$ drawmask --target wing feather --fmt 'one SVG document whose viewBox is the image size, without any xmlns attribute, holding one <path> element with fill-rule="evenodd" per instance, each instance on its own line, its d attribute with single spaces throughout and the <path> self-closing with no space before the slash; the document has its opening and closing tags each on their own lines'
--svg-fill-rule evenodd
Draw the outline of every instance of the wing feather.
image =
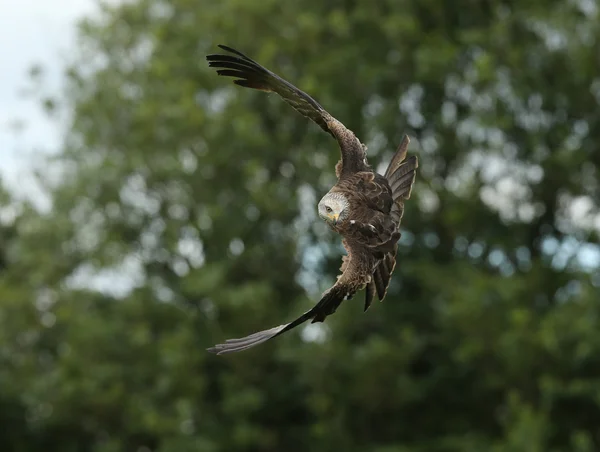
<svg viewBox="0 0 600 452">
<path fill-rule="evenodd" d="M 232 53 L 237 56 L 214 54 L 206 56 L 210 67 L 219 68 L 217 74 L 237 78 L 234 83 L 241 86 L 276 93 L 282 97 L 286 102 L 303 115 L 316 123 L 325 131 L 335 136 L 327 125 L 333 118 L 318 102 L 309 95 L 295 86 L 242 53 L 230 47 L 223 45 L 218 45 L 222 49 Z"/>
<path fill-rule="evenodd" d="M 223 343 L 207 349 L 210 352 L 218 355 L 242 351 L 265 342 L 286 332 L 307 321 L 312 319 L 312 323 L 323 322 L 327 316 L 333 314 L 344 300 L 348 300 L 369 281 L 364 269 L 368 264 L 363 261 L 364 256 L 360 253 L 353 253 L 351 247 L 344 241 L 348 254 L 342 262 L 343 271 L 334 285 L 323 294 L 319 302 L 312 308 L 290 323 L 282 325 L 252 334 L 242 338 L 227 340 Z"/>
<path fill-rule="evenodd" d="M 390 162 L 385 172 L 384 177 L 389 180 L 389 176 L 391 176 L 406 157 L 408 151 L 408 147 L 410 140 L 408 136 L 404 135 L 402 140 Z"/>
<path fill-rule="evenodd" d="M 341 166 L 336 171 L 337 177 L 346 177 L 359 171 L 368 170 L 369 166 L 366 162 L 366 148 L 349 129 L 327 112 L 314 98 L 242 53 L 230 47 L 223 45 L 219 45 L 220 48 L 235 55 L 212 54 L 206 57 L 210 67 L 216 68 L 219 75 L 233 77 L 234 83 L 240 86 L 268 92 L 275 92 L 297 111 L 317 124 L 325 131 L 333 136 L 339 142 L 341 153 Z"/>
</svg>

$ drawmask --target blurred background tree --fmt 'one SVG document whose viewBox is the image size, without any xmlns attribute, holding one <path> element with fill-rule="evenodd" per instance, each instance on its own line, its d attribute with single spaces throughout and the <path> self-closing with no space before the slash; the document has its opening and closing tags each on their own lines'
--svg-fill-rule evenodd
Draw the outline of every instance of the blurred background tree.
<svg viewBox="0 0 600 452">
<path fill-rule="evenodd" d="M 335 1 L 135 0 L 104 5 L 102 15 L 80 23 L 78 51 L 66 71 L 68 88 L 44 106 L 69 114 L 69 128 L 60 154 L 50 162 L 37 162 L 53 207 L 46 215 L 1 193 L 0 236 L 0 447 L 8 451 L 362 451 L 384 452 L 451 451 L 591 451 L 600 449 L 600 260 L 599 256 L 600 142 L 600 18 L 597 3 L 589 0 L 557 1 Z M 218 358 L 204 351 L 216 342 L 279 324 L 307 309 L 334 280 L 340 261 L 340 240 L 315 217 L 315 203 L 333 183 L 333 166 L 340 155 L 333 140 L 274 96 L 243 90 L 209 70 L 204 59 L 220 42 L 237 48 L 309 92 L 368 144 L 371 163 L 384 166 L 405 132 L 413 138 L 410 151 L 420 157 L 420 173 L 404 218 L 399 262 L 387 300 L 362 316 L 362 301 L 347 302 L 325 325 L 313 325 L 241 354 Z"/>
</svg>

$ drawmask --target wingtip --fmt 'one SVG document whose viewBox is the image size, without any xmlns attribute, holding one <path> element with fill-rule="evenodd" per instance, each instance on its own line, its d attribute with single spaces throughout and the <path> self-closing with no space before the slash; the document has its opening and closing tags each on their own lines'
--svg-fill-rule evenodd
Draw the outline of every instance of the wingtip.
<svg viewBox="0 0 600 452">
<path fill-rule="evenodd" d="M 228 46 L 222 44 L 218 44 L 217 47 L 228 52 L 235 53 L 233 54 L 238 54 L 238 51 Z M 208 61 L 210 61 L 216 59 L 217 59 L 223 55 L 221 54 L 210 54 L 205 57 Z"/>
<path fill-rule="evenodd" d="M 221 44 L 218 44 L 218 47 L 226 51 L 234 54 L 241 58 L 249 60 L 249 58 L 241 52 L 229 46 Z"/>
</svg>

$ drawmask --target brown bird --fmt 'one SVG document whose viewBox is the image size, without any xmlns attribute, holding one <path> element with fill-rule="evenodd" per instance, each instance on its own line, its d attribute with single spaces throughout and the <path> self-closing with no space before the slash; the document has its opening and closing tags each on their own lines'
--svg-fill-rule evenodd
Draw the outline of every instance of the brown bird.
<svg viewBox="0 0 600 452">
<path fill-rule="evenodd" d="M 401 235 L 399 227 L 403 214 L 405 201 L 409 199 L 419 163 L 416 156 L 406 157 L 409 140 L 408 136 L 404 136 L 384 175 L 377 174 L 367 163 L 366 148 L 350 130 L 332 116 L 312 97 L 240 52 L 224 45 L 218 46 L 233 55 L 208 55 L 209 66 L 216 68 L 219 75 L 235 77 L 234 83 L 241 86 L 279 94 L 286 102 L 303 115 L 309 118 L 336 139 L 341 151 L 341 159 L 336 165 L 335 170 L 338 182 L 318 203 L 318 214 L 333 230 L 342 236 L 347 255 L 342 257 L 341 273 L 333 286 L 324 293 L 317 304 L 294 321 L 238 339 L 232 339 L 208 349 L 211 353 L 222 354 L 245 350 L 279 335 L 309 320 L 313 323 L 324 321 L 326 317 L 334 313 L 342 301 L 351 299 L 358 290 L 366 288 L 364 310 L 368 310 L 376 293 L 380 301 L 384 299 L 396 261 L 397 243 Z"/>
</svg>

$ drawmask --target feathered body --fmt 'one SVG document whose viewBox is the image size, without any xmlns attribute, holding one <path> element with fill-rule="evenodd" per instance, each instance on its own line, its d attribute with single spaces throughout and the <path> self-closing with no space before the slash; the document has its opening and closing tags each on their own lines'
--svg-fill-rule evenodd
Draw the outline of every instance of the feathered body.
<svg viewBox="0 0 600 452">
<path fill-rule="evenodd" d="M 312 97 L 236 50 L 225 46 L 218 46 L 234 55 L 208 55 L 209 66 L 219 68 L 218 75 L 235 77 L 234 83 L 245 87 L 277 93 L 296 110 L 316 123 L 337 140 L 341 153 L 341 158 L 335 168 L 338 181 L 320 201 L 318 207 L 319 216 L 336 232 L 342 236 L 347 255 L 342 258 L 341 272 L 335 284 L 323 294 L 322 298 L 314 307 L 292 322 L 238 339 L 231 339 L 208 350 L 214 353 L 221 354 L 245 350 L 281 334 L 306 321 L 321 322 L 335 311 L 342 302 L 351 298 L 362 288 L 366 288 L 364 310 L 368 309 L 376 294 L 380 301 L 384 300 L 396 262 L 397 243 L 401 235 L 399 229 L 404 209 L 404 202 L 409 199 L 416 174 L 418 163 L 416 156 L 406 157 L 409 139 L 405 136 L 383 176 L 374 172 L 367 162 L 366 148 L 353 133 L 321 107 Z"/>
</svg>

